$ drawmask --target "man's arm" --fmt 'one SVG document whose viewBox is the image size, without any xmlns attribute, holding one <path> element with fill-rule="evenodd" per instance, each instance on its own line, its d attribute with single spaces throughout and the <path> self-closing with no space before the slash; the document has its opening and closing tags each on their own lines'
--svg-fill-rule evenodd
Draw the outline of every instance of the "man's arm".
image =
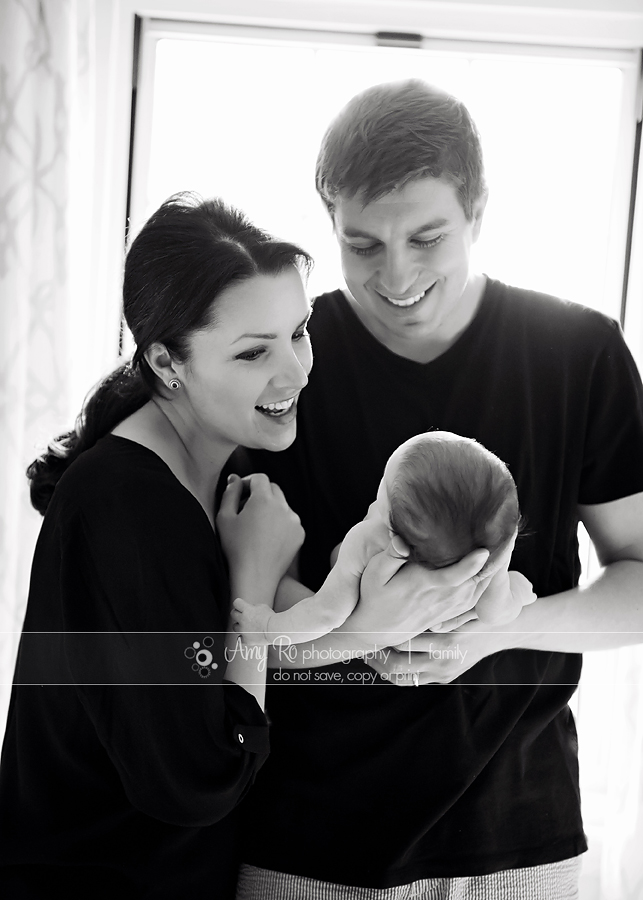
<svg viewBox="0 0 643 900">
<path fill-rule="evenodd" d="M 447 683 L 465 672 L 481 659 L 497 651 L 514 648 L 564 652 L 582 652 L 614 648 L 643 642 L 643 492 L 611 502 L 579 507 L 579 515 L 593 542 L 603 569 L 592 582 L 555 595 L 542 598 L 524 608 L 516 620 L 508 625 L 492 627 L 479 622 L 470 622 L 450 634 L 421 635 L 411 641 L 397 657 L 389 657 L 388 668 L 378 661 L 371 663 L 379 671 L 397 671 L 400 675 L 418 673 L 420 683 L 440 682 Z M 459 653 L 447 653 L 457 647 Z M 396 684 L 406 683 L 398 678 Z"/>
<path fill-rule="evenodd" d="M 604 568 L 592 582 L 554 596 L 540 599 L 530 607 L 526 607 L 513 625 L 529 633 L 521 636 L 518 646 L 526 648 L 578 652 L 613 648 L 643 642 L 643 492 L 611 502 L 579 507 L 579 516 L 586 528 L 595 547 L 599 561 Z"/>
</svg>

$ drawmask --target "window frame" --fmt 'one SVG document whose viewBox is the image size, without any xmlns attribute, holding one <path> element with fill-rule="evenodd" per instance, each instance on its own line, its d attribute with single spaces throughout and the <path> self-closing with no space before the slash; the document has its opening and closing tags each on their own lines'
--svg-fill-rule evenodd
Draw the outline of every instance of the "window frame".
<svg viewBox="0 0 643 900">
<path fill-rule="evenodd" d="M 631 270 L 638 265 L 638 255 L 628 250 L 629 222 L 637 117 L 641 92 L 641 52 L 628 48 L 548 45 L 534 43 L 432 38 L 418 33 L 417 48 L 440 54 L 482 58 L 503 56 L 522 60 L 543 57 L 559 60 L 586 60 L 595 65 L 618 66 L 623 74 L 623 92 L 621 106 L 616 171 L 624 174 L 616 180 L 611 206 L 609 228 L 610 240 L 607 257 L 606 283 L 609 287 L 609 300 L 603 310 L 624 324 L 638 320 L 630 315 L 623 289 L 626 278 L 626 263 L 629 257 Z M 327 27 L 291 27 L 287 25 L 192 21 L 180 21 L 170 18 L 145 17 L 141 20 L 137 53 L 136 108 L 134 133 L 131 148 L 128 218 L 132 235 L 141 227 L 147 212 L 145 197 L 145 177 L 149 166 L 154 96 L 154 71 L 156 47 L 164 39 L 251 43 L 295 43 L 300 46 L 325 44 L 329 46 L 374 48 L 380 43 L 375 32 L 365 30 L 338 30 Z M 638 329 L 633 328 L 635 357 L 643 350 L 643 332 L 636 337 Z M 630 271 L 628 288 L 643 278 Z"/>
</svg>

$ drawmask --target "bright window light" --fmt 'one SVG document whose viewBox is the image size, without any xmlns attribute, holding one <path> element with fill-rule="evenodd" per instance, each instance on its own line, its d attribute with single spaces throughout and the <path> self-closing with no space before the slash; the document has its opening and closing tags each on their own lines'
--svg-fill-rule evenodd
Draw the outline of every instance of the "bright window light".
<svg viewBox="0 0 643 900">
<path fill-rule="evenodd" d="M 244 210 L 259 225 L 310 250 L 317 263 L 309 286 L 313 295 L 343 284 L 329 219 L 314 189 L 314 166 L 319 143 L 328 123 L 350 97 L 370 84 L 419 76 L 461 97 L 472 112 L 482 136 L 490 195 L 481 238 L 475 250 L 476 268 L 509 283 L 550 293 L 600 309 L 619 316 L 625 226 L 614 228 L 615 214 L 626 223 L 628 178 L 623 166 L 624 65 L 602 59 L 563 58 L 542 53 L 526 58 L 514 54 L 370 47 L 223 36 L 196 39 L 184 35 L 149 42 L 156 51 L 148 62 L 148 133 L 137 133 L 138 157 L 133 188 L 133 230 L 171 193 L 191 189 L 206 197 L 217 195 Z"/>
</svg>

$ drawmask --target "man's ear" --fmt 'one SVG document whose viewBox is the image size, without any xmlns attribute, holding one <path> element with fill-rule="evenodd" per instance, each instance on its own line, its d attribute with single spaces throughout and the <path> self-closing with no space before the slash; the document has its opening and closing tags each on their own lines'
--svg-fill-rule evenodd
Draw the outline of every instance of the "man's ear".
<svg viewBox="0 0 643 900">
<path fill-rule="evenodd" d="M 179 376 L 169 352 L 163 343 L 154 343 L 145 351 L 144 356 L 148 364 L 154 373 L 164 384 L 167 387 L 169 381 Z"/>
<path fill-rule="evenodd" d="M 477 199 L 473 205 L 472 228 L 472 238 L 474 242 L 478 239 L 484 214 L 488 199 L 488 191 L 485 189 L 484 193 Z"/>
</svg>

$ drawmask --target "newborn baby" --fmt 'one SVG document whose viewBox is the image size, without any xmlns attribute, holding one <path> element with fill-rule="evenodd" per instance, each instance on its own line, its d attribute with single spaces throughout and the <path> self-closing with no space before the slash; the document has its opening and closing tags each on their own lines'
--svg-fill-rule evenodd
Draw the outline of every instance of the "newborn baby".
<svg viewBox="0 0 643 900">
<path fill-rule="evenodd" d="M 335 565 L 319 591 L 283 612 L 275 612 L 266 605 L 253 605 L 239 598 L 234 601 L 231 614 L 235 631 L 242 633 L 247 644 L 306 642 L 328 633 L 342 624 L 354 609 L 355 586 L 371 558 L 388 547 L 390 541 L 398 554 L 429 569 L 436 569 L 452 565 L 476 549 L 488 549 L 489 555 L 478 575 L 483 576 L 504 566 L 504 576 L 493 580 L 478 601 L 474 609 L 478 619 L 490 625 L 511 622 L 519 613 L 523 604 L 511 594 L 507 569 L 520 524 L 520 515 L 516 486 L 505 464 L 496 456 L 474 440 L 448 432 L 434 431 L 415 436 L 398 447 L 388 460 L 376 497 L 364 520 L 351 529 L 340 546 Z"/>
</svg>

